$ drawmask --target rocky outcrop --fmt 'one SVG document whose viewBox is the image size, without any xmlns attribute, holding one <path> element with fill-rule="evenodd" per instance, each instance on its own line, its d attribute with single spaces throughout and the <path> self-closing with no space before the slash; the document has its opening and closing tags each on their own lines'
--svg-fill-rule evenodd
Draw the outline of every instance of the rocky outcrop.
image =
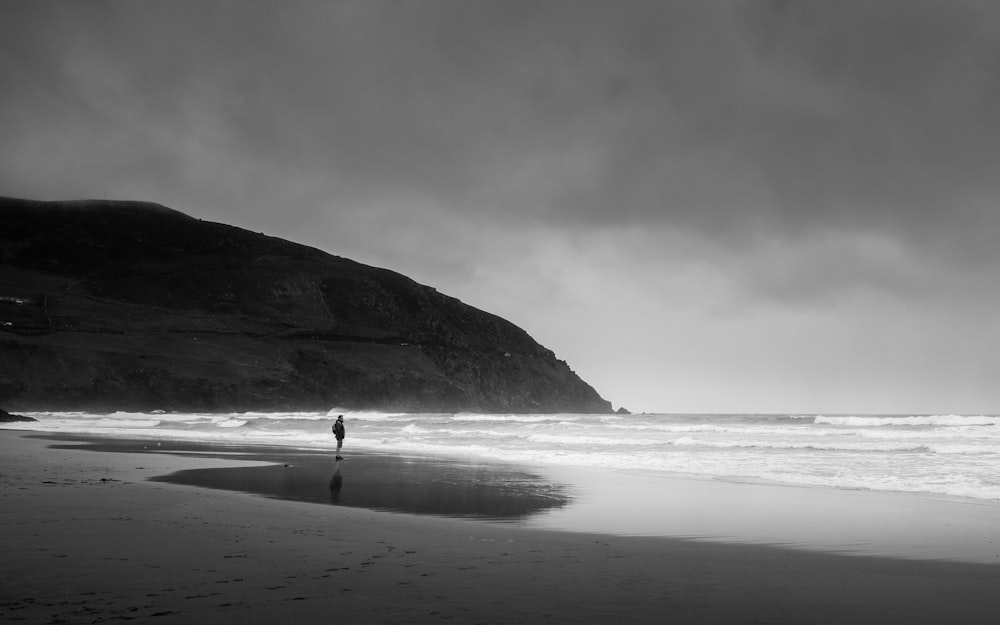
<svg viewBox="0 0 1000 625">
<path fill-rule="evenodd" d="M 0 423 L 25 422 L 33 422 L 38 420 L 36 418 L 19 415 L 14 415 L 9 413 L 4 410 L 0 409 Z"/>
<path fill-rule="evenodd" d="M 204 222 L 157 204 L 105 201 L 45 202 L 0 198 L 0 371 L 0 403 L 14 409 L 256 410 L 349 408 L 412 411 L 566 412 L 610 412 L 612 407 L 553 354 L 515 325 L 391 271 L 368 266 L 308 247 L 218 223 Z"/>
</svg>

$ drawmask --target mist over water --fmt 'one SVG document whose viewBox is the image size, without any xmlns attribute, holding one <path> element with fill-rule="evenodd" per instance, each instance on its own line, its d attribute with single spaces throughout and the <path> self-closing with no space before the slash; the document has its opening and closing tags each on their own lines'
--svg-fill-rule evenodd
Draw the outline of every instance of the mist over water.
<svg viewBox="0 0 1000 625">
<path fill-rule="evenodd" d="M 111 413 L 47 412 L 25 413 L 39 422 L 10 424 L 5 427 L 45 432 L 94 434 L 126 438 L 174 439 L 239 445 L 246 444 L 313 449 L 333 449 L 335 443 L 329 428 L 338 414 L 344 414 L 347 427 L 345 454 L 353 450 L 439 456 L 540 466 L 581 466 L 655 475 L 686 475 L 791 485 L 935 494 L 991 501 L 1000 500 L 1000 417 L 988 415 L 736 415 L 446 414 L 403 414 L 334 410 L 329 412 L 208 414 L 170 413 Z"/>
</svg>

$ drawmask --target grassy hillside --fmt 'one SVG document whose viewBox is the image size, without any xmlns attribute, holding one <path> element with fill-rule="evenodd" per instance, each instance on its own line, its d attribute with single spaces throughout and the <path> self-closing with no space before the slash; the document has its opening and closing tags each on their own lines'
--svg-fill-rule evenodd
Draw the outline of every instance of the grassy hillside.
<svg viewBox="0 0 1000 625">
<path fill-rule="evenodd" d="M 205 222 L 153 203 L 103 201 L 39 202 L 0 197 L 0 371 L 0 404 L 10 409 L 80 409 L 251 410 L 353 408 L 417 411 L 567 412 L 608 412 L 611 406 L 550 352 L 515 325 L 390 271 L 367 266 L 307 247 L 222 224 Z"/>
</svg>

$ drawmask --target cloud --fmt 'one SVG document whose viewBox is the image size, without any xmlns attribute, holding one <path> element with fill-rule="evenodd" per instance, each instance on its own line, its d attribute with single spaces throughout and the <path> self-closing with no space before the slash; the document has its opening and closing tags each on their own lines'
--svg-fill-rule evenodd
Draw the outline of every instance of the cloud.
<svg viewBox="0 0 1000 625">
<path fill-rule="evenodd" d="M 637 393 L 617 372 L 635 357 L 651 372 L 642 382 L 652 387 L 657 377 L 690 380 L 708 393 L 729 362 L 747 364 L 771 342 L 773 358 L 759 365 L 761 397 L 787 373 L 807 397 L 833 370 L 794 353 L 806 338 L 826 333 L 841 363 L 850 357 L 840 346 L 893 335 L 898 364 L 944 350 L 943 336 L 966 345 L 962 328 L 997 306 L 991 282 L 1000 262 L 995 246 L 1000 138 L 990 130 L 1000 123 L 1000 8 L 989 2 L 829 2 L 569 1 L 269 2 L 7 2 L 0 5 L 0 113 L 0 192 L 39 198 L 108 196 L 158 201 L 201 217 L 267 232 L 398 271 L 517 321 L 595 382 Z M 691 368 L 667 367 L 646 354 L 650 345 L 670 354 L 682 349 L 700 353 Z M 968 363 L 986 362 L 986 347 L 961 352 Z M 910 352 L 895 327 L 917 335 Z M 727 382 L 749 394 L 733 368 Z"/>
<path fill-rule="evenodd" d="M 757 223 L 786 228 L 832 224 L 839 227 L 942 227 L 941 203 L 965 195 L 948 213 L 975 221 L 993 218 L 969 199 L 992 191 L 998 139 L 980 129 L 998 121 L 995 37 L 998 11 L 986 4 L 753 3 L 629 2 L 624 9 L 597 2 L 289 3 L 107 3 L 42 6 L 13 46 L 36 88 L 19 102 L 42 111 L 110 156 L 155 155 L 191 179 L 203 169 L 185 165 L 202 151 L 224 159 L 235 180 L 272 172 L 276 180 L 292 169 L 332 175 L 338 184 L 367 189 L 393 187 L 440 196 L 442 207 L 501 215 L 600 226 L 624 219 L 659 220 L 709 229 Z"/>
</svg>

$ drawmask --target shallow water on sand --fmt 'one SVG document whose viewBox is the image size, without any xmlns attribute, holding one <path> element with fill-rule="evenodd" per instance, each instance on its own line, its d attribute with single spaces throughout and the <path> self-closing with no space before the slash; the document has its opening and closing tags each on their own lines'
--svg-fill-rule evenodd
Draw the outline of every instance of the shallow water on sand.
<svg viewBox="0 0 1000 625">
<path fill-rule="evenodd" d="M 1000 505 L 994 502 L 982 502 L 954 497 L 779 485 L 766 483 L 712 479 L 693 479 L 600 470 L 548 471 L 549 478 L 572 483 L 573 501 L 568 505 L 544 511 L 524 521 L 533 527 L 624 535 L 685 537 L 702 540 L 761 544 L 848 554 L 1000 564 Z"/>
<path fill-rule="evenodd" d="M 807 488 L 755 482 L 683 477 L 580 467 L 525 466 L 509 463 L 461 460 L 417 454 L 357 453 L 338 463 L 325 451 L 193 443 L 189 441 L 135 441 L 86 437 L 83 444 L 59 445 L 106 451 L 184 454 L 238 460 L 264 461 L 270 464 L 193 469 L 154 478 L 158 481 L 246 492 L 263 496 L 404 513 L 440 515 L 512 523 L 540 529 L 759 544 L 848 554 L 1000 564 L 1000 504 L 950 497 L 821 488 Z"/>
<path fill-rule="evenodd" d="M 313 450 L 292 450 L 276 447 L 238 447 L 177 441 L 145 441 L 80 437 L 78 442 L 58 444 L 54 447 L 128 453 L 164 453 L 202 457 L 233 458 L 235 466 L 190 469 L 152 478 L 156 481 L 244 492 L 270 497 L 394 512 L 470 518 L 506 522 L 511 522 L 570 504 L 571 498 L 566 485 L 526 469 L 507 464 L 472 463 L 445 458 L 367 453 L 355 454 L 342 461 L 335 460 L 330 454 Z M 63 440 L 76 441 L 71 438 L 58 437 Z"/>
</svg>

